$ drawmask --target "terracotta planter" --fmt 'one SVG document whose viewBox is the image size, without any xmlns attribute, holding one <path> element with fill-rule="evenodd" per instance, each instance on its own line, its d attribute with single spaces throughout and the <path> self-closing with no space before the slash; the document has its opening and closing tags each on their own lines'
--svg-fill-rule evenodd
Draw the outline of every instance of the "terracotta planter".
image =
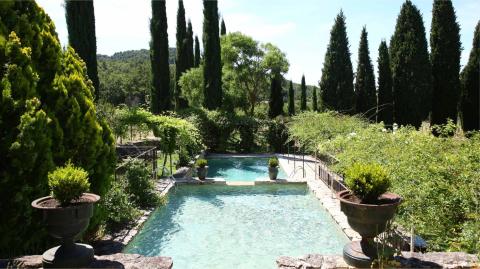
<svg viewBox="0 0 480 269">
<path fill-rule="evenodd" d="M 279 170 L 278 167 L 270 167 L 270 165 L 268 169 L 269 171 L 269 176 L 270 180 L 276 180 L 278 175 Z"/>
<path fill-rule="evenodd" d="M 357 267 L 369 267 L 373 261 L 378 258 L 377 245 L 373 240 L 376 236 L 385 231 L 387 224 L 393 217 L 399 204 L 402 202 L 402 197 L 392 193 L 386 193 L 380 196 L 378 204 L 362 204 L 355 201 L 354 196 L 349 190 L 338 192 L 338 198 L 340 201 L 341 211 L 346 215 L 348 222 L 352 229 L 359 233 L 362 238 L 362 241 L 353 241 L 344 247 L 343 254 L 345 261 L 350 265 Z"/>
<path fill-rule="evenodd" d="M 75 238 L 88 227 L 89 221 L 93 214 L 93 205 L 101 198 L 97 195 L 89 193 L 84 193 L 80 199 L 82 202 L 76 203 L 66 206 L 53 206 L 48 203 L 55 200 L 50 196 L 40 198 L 32 202 L 31 206 L 42 211 L 43 221 L 46 226 L 48 233 L 53 237 L 61 240 L 61 245 L 47 250 L 43 255 L 43 266 L 47 268 L 56 267 L 72 268 L 77 267 L 83 267 L 89 264 L 93 258 L 93 249 L 90 245 L 74 243 Z"/>
<path fill-rule="evenodd" d="M 208 166 L 204 166 L 206 167 L 197 167 L 197 175 L 200 180 L 205 180 L 206 177 L 208 172 Z"/>
</svg>

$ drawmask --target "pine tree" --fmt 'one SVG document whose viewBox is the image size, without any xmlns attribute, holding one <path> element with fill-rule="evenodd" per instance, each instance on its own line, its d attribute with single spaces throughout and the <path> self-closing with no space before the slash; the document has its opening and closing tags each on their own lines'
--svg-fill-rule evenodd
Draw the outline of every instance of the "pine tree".
<svg viewBox="0 0 480 269">
<path fill-rule="evenodd" d="M 378 94 L 377 117 L 377 122 L 382 122 L 387 126 L 391 126 L 393 123 L 393 103 L 392 80 L 392 76 L 390 66 L 390 61 L 388 49 L 386 41 L 381 41 L 378 51 Z"/>
<path fill-rule="evenodd" d="M 445 124 L 448 118 L 457 121 L 457 110 L 460 94 L 460 82 L 459 78 L 461 49 L 460 36 L 460 27 L 456 20 L 455 12 L 451 0 L 434 0 L 433 7 L 430 40 L 430 45 L 431 49 L 430 58 L 432 66 L 432 90 L 433 90 L 431 124 Z"/>
<path fill-rule="evenodd" d="M 186 49 L 187 55 L 187 70 L 193 67 L 194 67 L 194 46 L 193 31 L 191 22 L 189 19 L 187 26 L 187 38 L 186 36 L 187 42 L 187 51 Z"/>
<path fill-rule="evenodd" d="M 221 57 L 219 33 L 219 25 L 217 1 L 215 0 L 203 0 L 204 8 L 203 40 L 204 54 L 204 63 L 203 67 L 204 81 L 204 106 L 208 109 L 215 109 L 221 107 L 223 94 L 222 92 L 221 69 Z"/>
<path fill-rule="evenodd" d="M 316 112 L 318 111 L 318 107 L 317 92 L 317 87 L 313 87 L 312 102 L 312 110 Z"/>
<path fill-rule="evenodd" d="M 150 22 L 151 39 L 150 46 L 150 54 L 152 73 L 151 107 L 151 112 L 157 114 L 169 110 L 171 107 L 170 80 L 169 55 L 167 24 L 165 1 L 151 0 L 152 12 L 152 18 Z"/>
<path fill-rule="evenodd" d="M 199 67 L 200 63 L 201 56 L 200 47 L 198 36 L 195 36 L 195 40 L 194 55 L 194 67 Z"/>
<path fill-rule="evenodd" d="M 72 0 L 65 0 L 65 5 L 66 13 L 65 13 L 68 32 L 69 45 L 73 47 L 86 64 L 88 76 L 92 81 L 96 91 L 95 94 L 98 99 L 99 81 L 97 67 L 97 50 L 96 43 L 95 20 L 93 0 L 86 0 L 82 1 Z"/>
<path fill-rule="evenodd" d="M 306 76 L 302 75 L 301 84 L 301 111 L 303 111 L 307 110 L 307 106 L 306 89 L 305 77 Z"/>
<path fill-rule="evenodd" d="M 186 101 L 182 97 L 181 91 L 181 87 L 178 82 L 182 74 L 187 71 L 188 67 L 188 44 L 186 24 L 184 4 L 183 6 L 183 0 L 179 0 L 178 3 L 177 19 L 176 38 L 176 51 L 175 74 L 175 81 L 176 79 L 175 88 L 175 109 L 177 110 L 186 107 Z"/>
<path fill-rule="evenodd" d="M 345 17 L 342 10 L 336 18 L 331 31 L 330 41 L 326 52 L 320 85 L 322 98 L 322 102 L 326 108 L 337 110 L 341 112 L 353 114 L 354 99 L 353 80 L 353 71 L 350 56 L 349 47 L 346 30 Z"/>
<path fill-rule="evenodd" d="M 479 107 L 480 78 L 480 20 L 476 26 L 474 36 L 472 49 L 470 53 L 469 60 L 467 64 L 462 71 L 461 75 L 462 97 L 461 105 L 463 121 L 463 128 L 465 131 L 480 130 L 480 105 Z"/>
<path fill-rule="evenodd" d="M 355 85 L 356 103 L 355 110 L 356 108 L 356 113 L 360 113 L 367 117 L 375 114 L 377 100 L 376 99 L 376 93 L 374 71 L 371 61 L 369 53 L 368 40 L 368 34 L 365 27 L 363 27 L 360 40 L 358 54 L 358 63 L 357 67 Z"/>
<path fill-rule="evenodd" d="M 220 34 L 221 36 L 226 35 L 226 28 L 225 23 L 223 18 L 222 17 L 221 25 L 221 29 Z"/>
<path fill-rule="evenodd" d="M 268 114 L 270 118 L 274 118 L 278 116 L 283 114 L 283 103 L 282 86 L 281 84 L 282 80 L 282 76 L 278 73 L 276 73 L 276 74 L 272 76 L 271 81 L 270 95 L 269 104 L 269 109 Z"/>
<path fill-rule="evenodd" d="M 422 121 L 427 119 L 431 106 L 431 70 L 423 21 L 421 14 L 417 7 L 409 0 L 407 0 L 402 6 L 400 13 L 397 19 L 395 31 L 390 43 L 390 56 L 392 76 L 392 82 L 394 97 L 394 118 L 396 123 L 403 125 L 409 124 L 419 128 Z"/>
<path fill-rule="evenodd" d="M 290 81 L 288 95 L 288 114 L 291 116 L 295 114 L 295 111 L 294 90 L 292 81 Z"/>
</svg>

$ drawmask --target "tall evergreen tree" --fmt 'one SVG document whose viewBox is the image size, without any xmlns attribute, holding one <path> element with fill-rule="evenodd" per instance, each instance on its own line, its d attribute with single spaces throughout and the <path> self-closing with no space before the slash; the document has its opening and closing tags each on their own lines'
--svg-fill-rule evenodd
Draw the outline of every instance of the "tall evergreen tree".
<svg viewBox="0 0 480 269">
<path fill-rule="evenodd" d="M 203 0 L 204 10 L 203 36 L 204 58 L 203 72 L 204 76 L 204 106 L 208 109 L 215 109 L 221 107 L 223 94 L 222 91 L 222 82 L 221 78 L 222 74 L 220 43 L 219 34 L 219 23 L 217 1 L 215 0 Z"/>
<path fill-rule="evenodd" d="M 68 32 L 69 45 L 73 47 L 78 55 L 83 59 L 86 65 L 88 76 L 93 83 L 95 90 L 95 96 L 98 97 L 99 83 L 97 67 L 97 50 L 96 43 L 95 20 L 93 0 L 75 1 L 77 0 L 65 0 L 66 20 Z"/>
<path fill-rule="evenodd" d="M 460 39 L 460 27 L 456 20 L 455 12 L 451 0 L 434 0 L 430 38 L 430 45 L 431 49 L 430 58 L 432 66 L 432 90 L 433 90 L 431 124 L 442 124 L 446 123 L 448 118 L 456 121 L 457 117 L 457 110 L 460 93 L 460 82 L 459 78 L 460 68 L 461 44 Z"/>
<path fill-rule="evenodd" d="M 474 36 L 472 49 L 470 53 L 469 60 L 467 64 L 464 68 L 461 74 L 462 97 L 462 101 L 461 105 L 463 121 L 463 127 L 465 131 L 480 130 L 480 108 L 479 104 L 480 78 L 480 20 L 476 26 Z"/>
<path fill-rule="evenodd" d="M 189 19 L 187 26 L 186 38 L 187 42 L 186 50 L 187 58 L 187 70 L 193 67 L 194 67 L 194 47 L 193 30 L 192 25 L 190 20 Z"/>
<path fill-rule="evenodd" d="M 152 112 L 157 114 L 165 111 L 171 109 L 170 79 L 169 58 L 169 52 L 167 27 L 167 21 L 165 1 L 151 0 L 152 12 L 152 18 L 150 22 L 151 41 L 150 42 L 150 54 L 152 73 L 151 107 L 150 108 Z"/>
<path fill-rule="evenodd" d="M 301 108 L 300 106 L 301 111 L 303 111 L 307 110 L 307 106 L 306 89 L 305 77 L 306 76 L 302 75 L 301 84 Z"/>
<path fill-rule="evenodd" d="M 332 27 L 330 40 L 325 57 L 320 85 L 322 98 L 322 102 L 326 108 L 337 110 L 346 113 L 353 113 L 354 100 L 353 79 L 353 71 L 350 56 L 349 47 L 346 30 L 345 17 L 342 10 L 340 11 L 335 20 L 334 26 Z"/>
<path fill-rule="evenodd" d="M 295 114 L 295 111 L 294 90 L 292 81 L 290 81 L 288 93 L 288 114 L 291 116 Z"/>
<path fill-rule="evenodd" d="M 199 40 L 197 34 L 195 37 L 194 55 L 194 67 L 198 67 L 200 64 L 201 54 L 200 49 L 200 45 Z"/>
<path fill-rule="evenodd" d="M 358 53 L 358 63 L 357 67 L 355 84 L 356 104 L 355 108 L 357 113 L 363 114 L 367 117 L 375 114 L 376 110 L 376 105 L 377 101 L 375 83 L 374 70 L 371 61 L 369 53 L 368 40 L 368 34 L 365 27 L 363 27 L 361 34 Z"/>
<path fill-rule="evenodd" d="M 221 25 L 221 29 L 220 34 L 221 36 L 226 35 L 226 28 L 225 23 L 223 18 L 222 17 Z"/>
<path fill-rule="evenodd" d="M 383 121 L 385 125 L 389 126 L 393 124 L 393 103 L 392 80 L 392 76 L 390 66 L 390 61 L 388 49 L 386 41 L 381 41 L 378 51 L 378 93 L 377 116 L 377 122 Z"/>
<path fill-rule="evenodd" d="M 180 109 L 186 107 L 186 101 L 182 97 L 181 91 L 181 87 L 178 82 L 181 76 L 188 68 L 188 44 L 186 24 L 185 15 L 185 11 L 183 3 L 183 0 L 179 0 L 178 3 L 177 19 L 176 38 L 176 51 L 175 74 L 175 81 L 176 79 L 175 88 L 175 109 Z"/>
<path fill-rule="evenodd" d="M 316 112 L 318 111 L 318 107 L 317 92 L 317 87 L 313 87 L 312 102 L 312 110 Z"/>
<path fill-rule="evenodd" d="M 402 6 L 400 13 L 397 19 L 395 31 L 391 39 L 390 48 L 393 92 L 394 94 L 394 119 L 396 123 L 404 125 L 409 124 L 419 128 L 421 121 L 427 119 L 431 106 L 431 69 L 428 52 L 424 26 L 422 16 L 417 7 L 409 0 L 407 0 Z"/>
<path fill-rule="evenodd" d="M 283 114 L 283 103 L 282 86 L 281 84 L 282 80 L 282 76 L 278 73 L 276 73 L 272 76 L 271 81 L 270 95 L 269 104 L 269 109 L 268 114 L 270 118 L 274 118 L 278 116 Z"/>
</svg>

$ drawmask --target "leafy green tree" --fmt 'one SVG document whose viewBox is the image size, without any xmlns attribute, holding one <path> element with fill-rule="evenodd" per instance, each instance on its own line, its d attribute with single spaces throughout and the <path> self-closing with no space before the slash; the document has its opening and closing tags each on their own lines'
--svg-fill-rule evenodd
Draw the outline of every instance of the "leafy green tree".
<svg viewBox="0 0 480 269">
<path fill-rule="evenodd" d="M 199 67 L 201 58 L 200 45 L 199 41 L 198 36 L 195 36 L 195 40 L 194 55 L 194 67 Z"/>
<path fill-rule="evenodd" d="M 271 78 L 270 93 L 268 114 L 270 118 L 274 118 L 278 116 L 283 114 L 283 108 L 284 102 L 283 104 L 282 83 L 282 78 L 281 74 L 277 73 L 276 73 L 271 76 Z"/>
<path fill-rule="evenodd" d="M 431 107 L 431 67 L 428 52 L 424 26 L 422 16 L 417 7 L 409 0 L 407 0 L 402 6 L 400 13 L 397 19 L 395 31 L 390 42 L 390 56 L 392 75 L 392 81 L 394 97 L 394 118 L 396 123 L 403 125 L 412 125 L 416 127 L 420 126 L 422 121 L 426 119 Z"/>
<path fill-rule="evenodd" d="M 320 86 L 322 97 L 322 102 L 326 108 L 340 111 L 341 112 L 354 114 L 354 108 L 353 72 L 346 30 L 345 16 L 341 10 L 335 20 L 335 22 L 330 33 L 330 40 L 325 57 Z"/>
<path fill-rule="evenodd" d="M 0 66 L 4 67 L 0 73 L 0 155 L 2 159 L 0 163 L 0 194 L 2 201 L 0 208 L 3 216 L 0 220 L 0 256 L 11 256 L 33 251 L 39 248 L 44 248 L 49 242 L 38 215 L 33 212 L 30 204 L 32 200 L 48 194 L 47 183 L 47 174 L 57 166 L 63 166 L 67 161 L 88 171 L 91 191 L 103 195 L 108 189 L 115 162 L 115 144 L 110 129 L 103 119 L 97 115 L 93 100 L 94 87 L 87 74 L 86 65 L 71 47 L 62 52 L 53 22 L 34 1 L 2 1 L 0 5 Z M 90 225 L 95 227 L 101 220 L 101 214 L 97 209 Z"/>
<path fill-rule="evenodd" d="M 244 111 L 250 115 L 253 115 L 255 107 L 259 101 L 268 95 L 266 90 L 269 82 L 269 76 L 285 73 L 288 69 L 289 65 L 284 53 L 275 46 L 269 43 L 265 44 L 260 44 L 250 37 L 238 32 L 234 32 L 222 37 L 221 41 L 222 47 L 222 53 L 223 71 L 225 78 L 226 87 L 234 90 L 239 95 L 245 96 L 248 103 L 248 107 L 243 107 Z"/>
<path fill-rule="evenodd" d="M 457 110 L 460 94 L 460 82 L 459 78 L 460 68 L 461 44 L 460 39 L 460 27 L 456 20 L 455 12 L 451 0 L 434 0 L 430 38 L 430 48 L 431 46 L 430 58 L 432 66 L 432 103 L 431 124 L 446 124 L 448 119 L 457 120 Z"/>
<path fill-rule="evenodd" d="M 379 122 L 383 121 L 385 125 L 390 126 L 393 124 L 393 103 L 392 80 L 392 76 L 390 66 L 390 59 L 388 49 L 386 42 L 383 40 L 379 46 L 378 59 L 378 94 L 377 117 L 377 121 Z"/>
<path fill-rule="evenodd" d="M 291 116 L 295 114 L 295 100 L 294 102 L 295 97 L 294 94 L 294 90 L 292 81 L 291 80 L 289 84 L 288 97 L 288 114 Z"/>
<path fill-rule="evenodd" d="M 204 58 L 203 72 L 204 76 L 204 106 L 208 109 L 215 109 L 222 106 L 223 93 L 222 88 L 222 75 L 221 56 L 219 32 L 219 23 L 217 1 L 205 0 L 203 2 L 204 7 L 203 36 Z"/>
<path fill-rule="evenodd" d="M 66 19 L 68 32 L 69 45 L 73 47 L 86 64 L 88 75 L 92 82 L 96 91 L 96 97 L 99 97 L 98 89 L 99 91 L 99 81 L 97 67 L 97 50 L 96 43 L 95 22 L 94 7 L 93 0 L 75 1 L 77 0 L 65 0 Z"/>
<path fill-rule="evenodd" d="M 472 49 L 470 53 L 469 60 L 467 64 L 462 71 L 461 75 L 462 97 L 462 102 L 461 106 L 463 119 L 463 129 L 467 131 L 476 130 L 480 130 L 480 115 L 479 98 L 480 84 L 479 86 L 480 78 L 480 69 L 479 65 L 480 61 L 480 20 L 476 26 L 475 30 Z"/>
<path fill-rule="evenodd" d="M 376 93 L 374 72 L 369 53 L 368 42 L 368 34 L 365 27 L 363 27 L 361 35 L 360 40 L 358 55 L 358 64 L 356 74 L 355 84 L 356 104 L 356 113 L 360 113 L 368 117 L 375 114 L 375 110 L 377 101 Z"/>
<path fill-rule="evenodd" d="M 183 89 L 182 93 L 182 97 L 188 101 L 188 105 L 192 107 L 201 108 L 203 103 L 203 70 L 201 66 L 200 67 L 192 68 L 190 69 L 181 76 L 179 83 Z"/>
<path fill-rule="evenodd" d="M 189 19 L 187 26 L 187 34 L 186 38 L 187 42 L 187 51 L 186 49 L 187 55 L 187 70 L 193 67 L 194 67 L 194 47 L 193 30 L 192 25 L 190 20 Z"/>
<path fill-rule="evenodd" d="M 227 31 L 226 33 L 226 28 L 225 23 L 223 17 L 221 21 L 221 26 L 220 35 L 222 36 L 226 35 Z"/>
<path fill-rule="evenodd" d="M 185 12 L 183 1 L 179 0 L 178 3 L 177 19 L 176 38 L 176 52 L 175 75 L 175 80 L 176 80 L 174 97 L 175 101 L 175 108 L 176 110 L 184 108 L 186 104 L 185 100 L 181 99 L 182 92 L 181 88 L 178 82 L 181 76 L 188 68 L 189 63 L 188 41 L 186 25 Z"/>
<path fill-rule="evenodd" d="M 152 12 L 152 18 L 150 22 L 151 41 L 150 42 L 152 78 L 151 101 L 150 110 L 156 114 L 169 110 L 171 107 L 170 80 L 169 58 L 169 54 L 167 26 L 167 21 L 165 1 L 161 1 L 151 0 Z"/>
<path fill-rule="evenodd" d="M 312 100 L 312 110 L 316 112 L 317 110 L 318 112 L 318 108 L 317 91 L 317 87 L 313 87 Z"/>
<path fill-rule="evenodd" d="M 301 84 L 301 103 L 300 110 L 303 111 L 307 110 L 307 96 L 306 98 L 307 92 L 306 94 L 307 89 L 305 81 L 305 77 L 306 76 L 302 75 Z"/>
</svg>

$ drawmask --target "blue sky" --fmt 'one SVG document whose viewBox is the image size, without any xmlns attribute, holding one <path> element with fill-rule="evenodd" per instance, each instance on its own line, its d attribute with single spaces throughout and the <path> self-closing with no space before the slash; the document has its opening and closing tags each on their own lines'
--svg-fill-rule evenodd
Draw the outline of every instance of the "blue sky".
<svg viewBox="0 0 480 269">
<path fill-rule="evenodd" d="M 404 0 L 219 0 L 219 12 L 225 19 L 227 31 L 240 31 L 262 42 L 271 42 L 285 52 L 290 63 L 290 69 L 285 77 L 296 82 L 300 81 L 302 74 L 305 74 L 307 83 L 316 85 L 320 79 L 324 56 L 329 40 L 329 34 L 336 15 L 342 8 L 346 17 L 347 30 L 354 69 L 356 68 L 358 44 L 362 27 L 366 25 L 369 36 L 369 45 L 372 62 L 376 66 L 378 46 L 382 39 L 389 41 L 394 31 L 397 16 Z M 98 53 L 110 55 L 119 51 L 148 48 L 149 40 L 149 20 L 151 16 L 150 0 L 94 0 Z M 480 18 L 480 0 L 459 0 L 453 2 L 461 29 L 462 54 L 461 65 L 466 64 L 472 45 L 474 27 Z M 68 40 L 62 0 L 37 0 L 38 4 L 45 9 L 55 23 L 61 41 L 64 46 Z M 184 0 L 186 16 L 191 19 L 194 31 L 201 38 L 203 11 L 202 0 Z M 167 0 L 167 9 L 169 42 L 171 47 L 175 46 L 176 15 L 178 0 Z M 432 0 L 413 0 L 413 2 L 422 12 L 428 40 L 430 31 Z"/>
</svg>

